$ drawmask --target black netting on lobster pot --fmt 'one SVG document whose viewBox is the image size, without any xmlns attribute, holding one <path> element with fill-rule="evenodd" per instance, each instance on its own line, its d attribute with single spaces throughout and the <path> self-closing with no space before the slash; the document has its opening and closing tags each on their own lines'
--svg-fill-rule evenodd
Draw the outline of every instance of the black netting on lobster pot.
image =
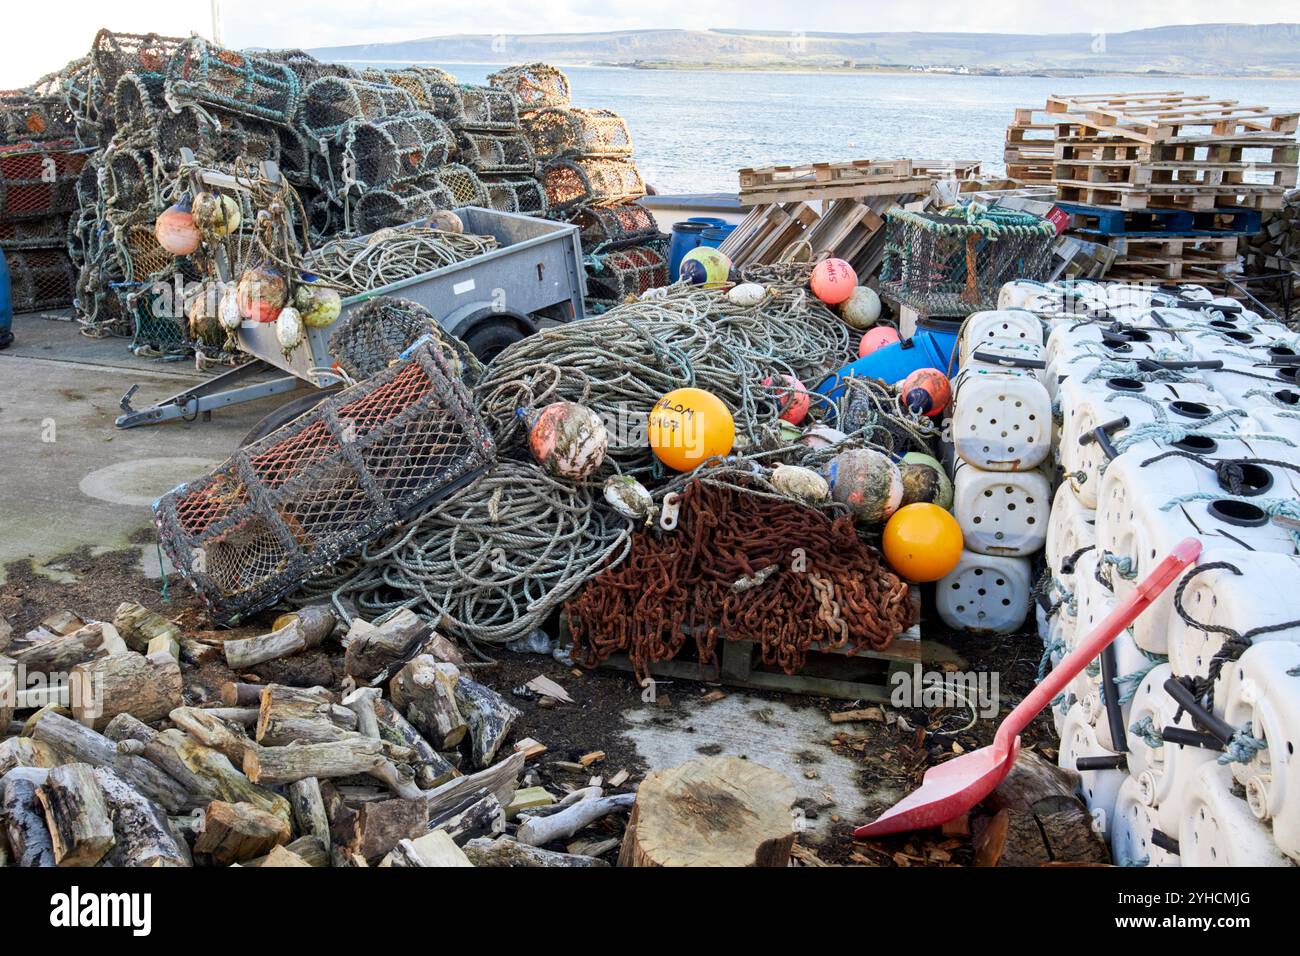
<svg viewBox="0 0 1300 956">
<path fill-rule="evenodd" d="M 426 308 L 412 301 L 384 296 L 370 300 L 358 309 L 353 310 L 337 325 L 328 342 L 328 352 L 350 376 L 357 380 L 369 378 L 387 368 L 412 345 L 426 335 L 432 339 L 447 360 L 453 373 L 473 387 L 482 372 L 482 365 L 462 341 L 444 330 Z"/>
<path fill-rule="evenodd" d="M 338 77 L 324 77 L 315 81 L 307 88 L 302 113 L 302 125 L 310 135 L 319 141 L 330 139 L 343 130 L 348 123 L 361 120 L 377 120 L 397 113 L 417 111 L 417 106 L 409 93 L 396 87 L 354 79 Z"/>
<path fill-rule="evenodd" d="M 63 98 L 57 95 L 40 95 L 27 90 L 12 90 L 0 93 L 0 140 L 8 144 L 26 141 L 72 138 L 75 134 L 75 121 Z"/>
<path fill-rule="evenodd" d="M 668 285 L 668 272 L 666 260 L 659 251 L 648 247 L 632 247 L 593 257 L 587 264 L 588 296 L 595 303 L 607 307 L 621 303 L 629 297 L 636 297 L 652 288 Z"/>
<path fill-rule="evenodd" d="M 430 112 L 408 112 L 373 120 L 360 120 L 349 123 L 342 134 L 343 143 L 342 160 L 348 178 L 372 188 L 388 186 L 424 175 L 448 162 L 453 144 L 451 129 Z"/>
<path fill-rule="evenodd" d="M 186 41 L 182 38 L 161 36 L 157 34 L 138 34 L 116 33 L 102 28 L 96 36 L 92 44 L 90 59 L 97 80 L 103 84 L 103 94 L 111 93 L 122 76 L 133 73 L 163 77 L 173 56 Z"/>
<path fill-rule="evenodd" d="M 472 170 L 461 164 L 452 163 L 444 165 L 432 171 L 423 181 L 432 181 L 438 183 L 451 197 L 451 209 L 469 205 L 482 206 L 487 205 L 488 199 L 487 191 L 482 182 Z"/>
<path fill-rule="evenodd" d="M 142 74 L 131 72 L 122 76 L 114 86 L 111 99 L 111 109 L 115 126 L 119 129 L 138 128 L 142 130 L 156 127 L 160 119 L 160 113 L 167 111 L 164 95 L 164 78 L 159 74 Z"/>
<path fill-rule="evenodd" d="M 613 205 L 638 199 L 645 195 L 645 185 L 636 167 L 630 161 L 617 159 L 567 158 L 553 161 L 544 168 L 541 178 L 546 191 L 550 210 L 557 211 L 579 205 Z"/>
<path fill-rule="evenodd" d="M 482 130 L 515 130 L 520 126 L 517 103 L 513 95 L 505 90 L 482 86 L 461 85 L 459 89 L 463 108 L 463 115 L 460 124 L 463 128 Z"/>
<path fill-rule="evenodd" d="M 437 111 L 440 95 L 431 88 L 431 84 L 454 87 L 457 81 L 452 74 L 435 67 L 412 66 L 399 69 L 386 69 L 372 68 L 364 70 L 361 75 L 363 79 L 373 82 L 396 86 L 408 92 L 421 110 Z"/>
<path fill-rule="evenodd" d="M 283 49 L 259 52 L 259 57 L 286 66 L 296 74 L 304 90 L 311 82 L 326 76 L 357 78 L 362 75 L 355 69 L 343 64 L 322 62 L 304 51 L 297 49 Z"/>
<path fill-rule="evenodd" d="M 233 113 L 287 125 L 292 123 L 301 101 L 303 88 L 298 76 L 286 65 L 255 56 L 218 47 L 199 37 L 191 37 L 177 53 L 168 66 L 166 81 L 167 99 L 173 105 L 197 103 L 218 108 Z"/>
<path fill-rule="evenodd" d="M 0 147 L 0 218 L 11 220 L 72 213 L 78 207 L 76 181 L 85 163 L 85 154 L 74 152 L 75 144 L 70 139 L 36 143 L 19 143 Z"/>
<path fill-rule="evenodd" d="M 305 137 L 300 131 L 287 127 L 277 126 L 273 128 L 279 141 L 279 162 L 282 175 L 296 186 L 311 185 L 311 157 L 313 153 Z"/>
<path fill-rule="evenodd" d="M 19 312 L 45 308 L 64 308 L 72 304 L 77 287 L 78 272 L 65 249 L 16 249 L 5 252 L 10 278 L 13 311 Z"/>
<path fill-rule="evenodd" d="M 524 137 L 515 133 L 497 133 L 463 130 L 457 136 L 460 162 L 481 174 L 534 173 L 536 162 L 531 146 Z"/>
<path fill-rule="evenodd" d="M 353 224 L 359 233 L 365 234 L 425 218 L 440 210 L 456 207 L 455 197 L 443 183 L 430 174 L 417 180 L 387 189 L 369 190 L 354 202 L 352 209 Z"/>
<path fill-rule="evenodd" d="M 546 108 L 525 113 L 521 121 L 522 128 L 538 157 L 544 161 L 565 156 L 624 157 L 632 154 L 632 139 L 626 123 L 617 113 L 602 109 L 562 108 Z"/>
<path fill-rule="evenodd" d="M 588 253 L 641 244 L 662 238 L 657 223 L 652 214 L 643 207 L 634 203 L 608 207 L 579 207 L 569 220 L 579 228 L 581 241 L 584 249 Z"/>
<path fill-rule="evenodd" d="M 488 194 L 488 206 L 493 209 L 504 212 L 534 215 L 544 215 L 548 210 L 545 190 L 539 181 L 532 177 L 492 176 L 484 176 L 481 181 Z"/>
<path fill-rule="evenodd" d="M 66 244 L 68 230 L 67 225 L 68 216 L 62 215 L 53 215 L 32 219 L 23 219 L 13 220 L 0 218 L 0 248 L 7 250 L 31 248 L 63 248 Z"/>
<path fill-rule="evenodd" d="M 153 174 L 151 161 L 146 154 L 138 150 L 124 148 L 105 150 L 103 156 L 104 169 L 103 184 L 103 194 L 106 205 L 123 210 L 130 210 L 146 207 L 151 208 L 159 206 L 161 201 Z"/>
<path fill-rule="evenodd" d="M 560 69 L 541 62 L 532 64 L 512 66 L 487 76 L 488 83 L 494 87 L 504 90 L 514 95 L 522 111 L 547 107 L 568 105 L 570 101 L 570 85 L 567 77 Z"/>
</svg>

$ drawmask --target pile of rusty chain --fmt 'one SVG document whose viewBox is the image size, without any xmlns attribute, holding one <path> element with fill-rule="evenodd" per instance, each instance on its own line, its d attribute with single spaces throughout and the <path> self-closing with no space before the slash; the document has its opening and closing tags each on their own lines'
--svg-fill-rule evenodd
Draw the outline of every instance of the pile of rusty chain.
<svg viewBox="0 0 1300 956">
<path fill-rule="evenodd" d="M 915 621 L 907 585 L 884 566 L 877 553 L 858 538 L 848 517 L 834 518 L 795 502 L 752 494 L 738 487 L 696 481 L 679 493 L 677 527 L 670 532 L 653 527 L 636 531 L 628 557 L 594 577 L 565 605 L 575 661 L 592 667 L 616 653 L 627 653 L 639 678 L 647 677 L 649 663 L 675 658 L 688 639 L 694 639 L 702 669 L 717 665 L 717 638 L 755 641 L 761 645 L 763 663 L 791 674 L 802 668 L 809 649 L 881 650 Z"/>
</svg>

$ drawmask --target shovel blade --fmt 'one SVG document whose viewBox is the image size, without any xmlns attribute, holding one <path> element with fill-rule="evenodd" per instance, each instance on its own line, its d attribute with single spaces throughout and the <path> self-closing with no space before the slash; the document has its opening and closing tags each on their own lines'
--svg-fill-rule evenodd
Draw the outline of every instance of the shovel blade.
<svg viewBox="0 0 1300 956">
<path fill-rule="evenodd" d="M 995 745 L 979 749 L 929 769 L 924 776 L 921 787 L 891 808 L 874 821 L 855 830 L 855 837 L 877 837 L 890 834 L 939 826 L 962 815 L 988 796 L 1006 776 L 1019 751 L 1019 738 L 1009 752 Z"/>
</svg>

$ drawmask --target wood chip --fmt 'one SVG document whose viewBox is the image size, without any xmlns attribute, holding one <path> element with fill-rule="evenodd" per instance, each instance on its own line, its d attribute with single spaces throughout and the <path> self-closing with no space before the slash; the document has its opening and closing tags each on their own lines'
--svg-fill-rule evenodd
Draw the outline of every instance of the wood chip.
<svg viewBox="0 0 1300 956">
<path fill-rule="evenodd" d="M 573 700 L 564 688 L 554 681 L 542 675 L 538 675 L 526 683 L 525 687 L 546 698 L 551 698 L 566 703 L 573 703 Z"/>
<path fill-rule="evenodd" d="M 605 757 L 605 752 L 599 750 L 590 752 L 579 758 L 579 764 L 585 768 L 589 767 L 593 764 L 603 760 Z"/>
<path fill-rule="evenodd" d="M 515 743 L 514 750 L 523 752 L 526 760 L 531 760 L 547 752 L 548 748 L 543 744 L 531 737 L 526 737 Z"/>
<path fill-rule="evenodd" d="M 620 770 L 609 778 L 608 784 L 611 788 L 620 787 L 629 777 L 629 773 L 625 770 Z"/>
<path fill-rule="evenodd" d="M 870 721 L 883 722 L 885 718 L 883 709 L 877 707 L 864 708 L 830 713 L 829 718 L 832 723 L 837 723 L 864 721 Z"/>
<path fill-rule="evenodd" d="M 726 697 L 726 693 L 719 689 L 715 689 L 706 694 L 701 698 L 702 702 L 709 703 L 720 701 Z"/>
</svg>

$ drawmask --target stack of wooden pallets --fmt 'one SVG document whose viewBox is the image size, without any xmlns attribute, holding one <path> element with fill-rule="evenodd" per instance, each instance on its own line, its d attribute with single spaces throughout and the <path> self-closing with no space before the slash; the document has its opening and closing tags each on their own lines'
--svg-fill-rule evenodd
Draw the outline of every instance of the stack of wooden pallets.
<svg viewBox="0 0 1300 956">
<path fill-rule="evenodd" d="M 1128 280 L 1216 282 L 1239 269 L 1240 238 L 1259 230 L 1260 211 L 1279 208 L 1285 192 L 1296 184 L 1300 114 L 1174 91 L 1139 93 L 1064 94 L 1050 96 L 1043 110 L 1018 110 L 1007 136 L 1008 175 L 1026 182 L 1041 174 L 1046 130 L 1050 130 L 1050 176 L 1060 208 L 1071 214 L 1071 234 L 1110 246 L 1117 256 L 1108 276 Z"/>
</svg>

